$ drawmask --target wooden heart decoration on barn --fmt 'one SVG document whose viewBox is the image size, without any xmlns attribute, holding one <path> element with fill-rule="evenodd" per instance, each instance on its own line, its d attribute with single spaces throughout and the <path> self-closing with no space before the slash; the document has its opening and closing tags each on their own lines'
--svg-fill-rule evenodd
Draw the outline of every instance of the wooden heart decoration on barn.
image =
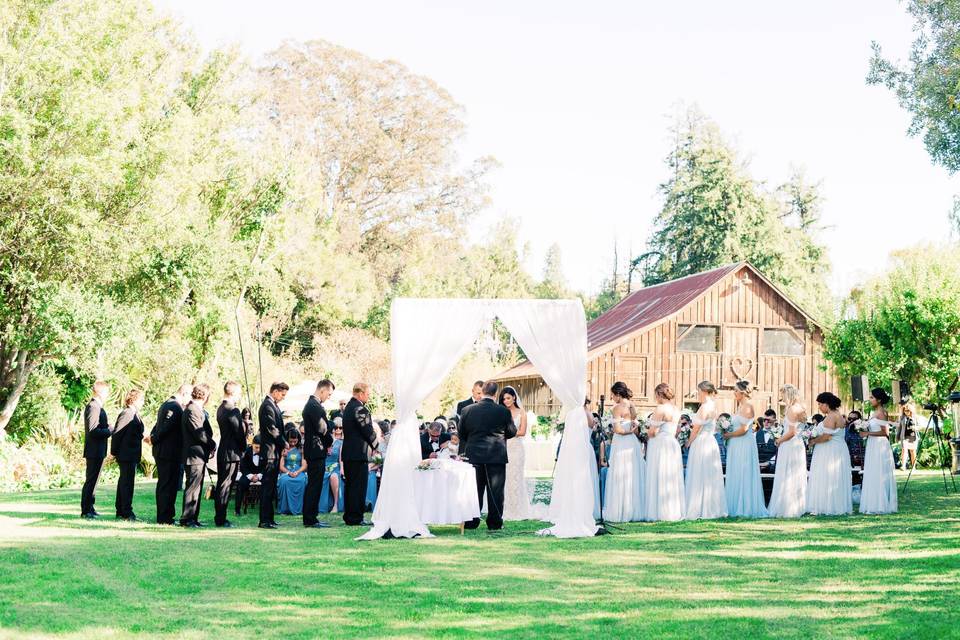
<svg viewBox="0 0 960 640">
<path fill-rule="evenodd" d="M 747 378 L 752 371 L 754 366 L 753 360 L 741 357 L 732 357 L 729 363 L 730 369 L 739 381 Z"/>
</svg>

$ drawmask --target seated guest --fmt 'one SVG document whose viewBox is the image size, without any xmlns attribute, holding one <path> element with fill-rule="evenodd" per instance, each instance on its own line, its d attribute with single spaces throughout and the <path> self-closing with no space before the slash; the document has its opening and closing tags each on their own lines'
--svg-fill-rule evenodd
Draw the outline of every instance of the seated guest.
<svg viewBox="0 0 960 640">
<path fill-rule="evenodd" d="M 342 418 L 343 413 L 347 404 L 347 400 L 339 400 L 339 408 L 331 411 L 330 416 L 330 422 L 338 418 Z"/>
<path fill-rule="evenodd" d="M 776 456 L 777 448 L 774 437 L 771 430 L 777 423 L 777 413 L 772 409 L 767 409 L 764 414 L 760 424 L 761 428 L 756 431 L 755 436 L 757 441 L 759 462 L 762 473 L 768 473 L 773 471 L 773 465 L 771 462 Z"/>
<path fill-rule="evenodd" d="M 846 423 L 845 441 L 847 445 L 851 460 L 851 466 L 862 468 L 864 463 L 865 445 L 862 434 L 857 431 L 857 428 L 863 419 L 862 412 L 855 410 L 851 410 L 847 416 Z"/>
<path fill-rule="evenodd" d="M 446 444 L 450 438 L 449 434 L 442 433 L 443 426 L 441 422 L 436 421 L 431 423 L 427 432 L 421 435 L 421 459 L 436 458 L 438 453 Z"/>
<path fill-rule="evenodd" d="M 343 434 L 342 419 L 338 417 L 333 419 L 333 444 L 330 448 L 326 460 L 325 479 L 320 498 L 320 513 L 338 513 L 342 507 L 342 500 L 340 489 L 342 485 L 340 454 L 343 443 Z"/>
<path fill-rule="evenodd" d="M 247 448 L 242 456 L 240 461 L 239 476 L 237 480 L 236 499 L 235 513 L 239 517 L 243 500 L 251 485 L 259 485 L 262 479 L 262 475 L 259 471 L 260 436 L 254 436 L 252 445 Z M 249 412 L 246 408 L 244 411 Z"/>
<path fill-rule="evenodd" d="M 302 511 L 304 494 L 307 482 L 307 463 L 303 456 L 303 452 L 301 448 L 301 437 L 299 432 L 295 427 L 286 433 L 287 443 L 287 448 L 280 461 L 280 473 L 278 481 L 278 510 L 281 514 L 290 515 L 301 515 Z"/>
</svg>

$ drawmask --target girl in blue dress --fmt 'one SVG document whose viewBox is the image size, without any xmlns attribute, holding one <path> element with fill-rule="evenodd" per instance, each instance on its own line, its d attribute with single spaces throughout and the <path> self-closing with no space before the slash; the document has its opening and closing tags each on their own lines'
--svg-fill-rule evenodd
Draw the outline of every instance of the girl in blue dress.
<svg viewBox="0 0 960 640">
<path fill-rule="evenodd" d="M 281 459 L 280 466 L 280 474 L 278 482 L 278 510 L 281 514 L 292 515 L 298 515 L 302 513 L 305 489 L 307 482 L 307 462 L 303 456 L 303 452 L 300 446 L 300 433 L 294 429 L 287 433 L 288 448 Z"/>
</svg>

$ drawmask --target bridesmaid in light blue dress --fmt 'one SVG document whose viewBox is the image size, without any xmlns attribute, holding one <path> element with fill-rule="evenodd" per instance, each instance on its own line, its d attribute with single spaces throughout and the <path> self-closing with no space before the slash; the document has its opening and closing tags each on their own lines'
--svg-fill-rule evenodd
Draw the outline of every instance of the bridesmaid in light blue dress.
<svg viewBox="0 0 960 640">
<path fill-rule="evenodd" d="M 693 419 L 693 425 L 688 446 L 689 451 L 685 482 L 685 519 L 713 519 L 727 517 L 727 512 L 723 473 L 719 447 L 714 436 L 716 430 L 717 412 L 715 401 L 716 389 L 710 381 L 702 381 L 698 386 L 700 407 Z"/>
<path fill-rule="evenodd" d="M 733 430 L 722 435 L 727 441 L 726 480 L 726 491 L 727 509 L 729 517 L 744 517 L 759 518 L 768 517 L 760 473 L 758 452 L 753 427 L 755 420 L 755 410 L 750 400 L 750 382 L 742 380 L 735 383 L 734 396 L 738 404 L 738 410 L 731 420 Z"/>
<path fill-rule="evenodd" d="M 683 519 L 685 508 L 685 499 L 682 454 L 676 437 L 679 415 L 679 411 L 673 403 L 675 393 L 667 383 L 660 383 L 654 390 L 655 398 L 658 404 L 648 423 L 648 436 L 644 507 L 644 521 L 674 521 Z"/>
</svg>

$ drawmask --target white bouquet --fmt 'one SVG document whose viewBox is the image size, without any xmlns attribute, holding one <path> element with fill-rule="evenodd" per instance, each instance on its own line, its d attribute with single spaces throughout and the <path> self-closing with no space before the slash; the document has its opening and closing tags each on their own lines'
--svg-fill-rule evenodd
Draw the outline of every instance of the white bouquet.
<svg viewBox="0 0 960 640">
<path fill-rule="evenodd" d="M 731 419 L 724 417 L 722 417 L 717 419 L 717 426 L 721 433 L 731 433 L 734 429 L 733 424 Z"/>
<path fill-rule="evenodd" d="M 785 433 L 785 428 L 782 423 L 776 423 L 769 428 L 771 435 L 774 439 L 780 439 Z"/>
</svg>

